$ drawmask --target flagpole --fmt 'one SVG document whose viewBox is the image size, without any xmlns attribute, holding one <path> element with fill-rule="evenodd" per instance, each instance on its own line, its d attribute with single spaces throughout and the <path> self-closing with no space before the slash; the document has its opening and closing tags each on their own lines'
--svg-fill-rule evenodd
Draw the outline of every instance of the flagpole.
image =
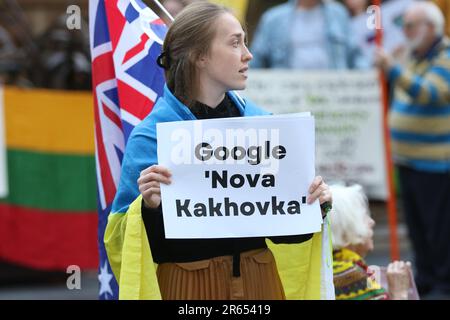
<svg viewBox="0 0 450 320">
<path fill-rule="evenodd" d="M 159 8 L 170 20 L 172 23 L 174 20 L 174 18 L 173 17 L 161 3 L 157 0 L 153 0 L 153 1 Z"/>
<path fill-rule="evenodd" d="M 388 219 L 390 235 L 390 252 L 392 261 L 399 260 L 400 257 L 398 244 L 397 225 L 397 206 L 395 189 L 394 184 L 394 167 L 392 159 L 390 134 L 387 120 L 389 108 L 388 95 L 388 88 L 386 78 L 384 72 L 380 70 L 379 77 L 383 107 L 383 120 L 385 147 L 385 158 L 387 170 L 387 177 L 386 175 L 388 190 L 387 208 L 388 210 Z M 382 48 L 383 36 L 383 31 L 381 26 L 376 26 L 376 36 L 375 41 L 378 48 Z M 372 4 L 380 8 L 380 10 L 375 11 L 380 15 L 379 19 L 381 20 L 381 4 L 381 0 L 373 0 Z"/>
</svg>

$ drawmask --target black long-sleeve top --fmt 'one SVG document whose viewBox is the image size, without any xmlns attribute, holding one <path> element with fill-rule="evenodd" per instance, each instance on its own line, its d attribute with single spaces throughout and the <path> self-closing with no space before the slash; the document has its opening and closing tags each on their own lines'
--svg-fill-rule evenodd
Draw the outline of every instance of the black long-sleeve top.
<svg viewBox="0 0 450 320">
<path fill-rule="evenodd" d="M 173 262 L 191 262 L 220 256 L 233 255 L 233 276 L 239 276 L 240 253 L 248 251 L 267 247 L 264 237 L 238 238 L 202 239 L 166 239 L 165 235 L 161 205 L 155 209 L 146 208 L 142 202 L 142 215 L 152 253 L 153 259 L 156 263 Z M 199 119 L 209 119 L 216 118 L 237 117 L 241 116 L 239 110 L 234 104 L 230 98 L 226 95 L 224 99 L 215 109 L 198 102 L 191 109 L 192 113 Z M 308 240 L 312 238 L 312 234 L 304 234 L 306 235 L 289 236 L 269 237 L 275 243 L 300 243 Z"/>
</svg>

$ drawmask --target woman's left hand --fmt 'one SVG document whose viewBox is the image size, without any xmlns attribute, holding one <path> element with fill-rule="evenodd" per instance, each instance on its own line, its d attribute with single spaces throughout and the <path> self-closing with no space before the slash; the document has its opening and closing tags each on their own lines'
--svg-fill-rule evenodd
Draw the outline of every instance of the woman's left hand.
<svg viewBox="0 0 450 320">
<path fill-rule="evenodd" d="M 320 176 L 316 176 L 318 177 L 315 177 L 309 189 L 309 194 L 307 198 L 307 202 L 308 204 L 312 204 L 314 202 L 318 199 L 320 204 L 328 203 L 331 207 L 332 199 L 332 195 L 329 186 L 324 182 L 322 177 Z M 322 210 L 322 216 L 325 217 L 327 213 Z"/>
</svg>

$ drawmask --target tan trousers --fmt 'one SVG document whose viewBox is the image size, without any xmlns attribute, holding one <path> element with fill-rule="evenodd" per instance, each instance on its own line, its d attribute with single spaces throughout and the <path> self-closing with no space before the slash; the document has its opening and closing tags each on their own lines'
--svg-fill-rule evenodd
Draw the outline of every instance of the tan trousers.
<svg viewBox="0 0 450 320">
<path fill-rule="evenodd" d="M 259 249 L 245 252 L 241 254 L 240 269 L 241 277 L 232 277 L 232 256 L 223 256 L 210 259 L 186 263 L 163 263 L 158 266 L 157 275 L 163 300 L 233 300 L 237 299 L 248 300 L 284 300 L 285 296 L 272 253 L 269 249 Z"/>
</svg>

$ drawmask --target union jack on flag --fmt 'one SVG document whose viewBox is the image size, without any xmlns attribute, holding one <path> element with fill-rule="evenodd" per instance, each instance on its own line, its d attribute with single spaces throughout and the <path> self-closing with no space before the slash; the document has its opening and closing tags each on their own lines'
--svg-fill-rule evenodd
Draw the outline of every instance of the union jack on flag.
<svg viewBox="0 0 450 320">
<path fill-rule="evenodd" d="M 99 299 L 118 299 L 118 287 L 109 265 L 103 241 L 103 237 L 112 203 L 119 183 L 122 159 L 127 140 L 133 128 L 149 114 L 154 104 L 163 91 L 164 81 L 163 70 L 157 66 L 156 60 L 160 53 L 167 28 L 160 18 L 140 0 L 89 0 L 89 21 L 94 105 L 97 181 L 99 220 L 98 238 L 100 254 L 99 276 L 100 286 Z"/>
</svg>

